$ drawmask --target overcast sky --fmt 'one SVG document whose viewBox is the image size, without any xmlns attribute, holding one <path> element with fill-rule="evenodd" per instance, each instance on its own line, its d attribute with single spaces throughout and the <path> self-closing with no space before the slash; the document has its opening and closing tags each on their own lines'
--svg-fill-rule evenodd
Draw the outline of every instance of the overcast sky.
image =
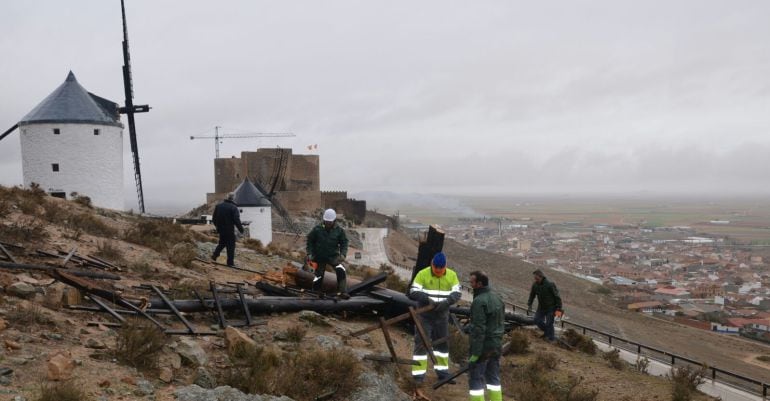
<svg viewBox="0 0 770 401">
<path fill-rule="evenodd" d="M 226 134 L 253 132 L 293 132 L 297 138 L 225 140 L 220 149 L 225 157 L 261 147 L 291 147 L 295 153 L 307 153 L 306 145 L 317 144 L 321 162 L 321 187 L 326 190 L 450 193 L 625 192 L 630 191 L 770 194 L 770 1 L 563 1 L 559 2 L 471 1 L 176 1 L 126 0 L 136 103 L 152 105 L 152 112 L 136 116 L 147 208 L 156 203 L 200 204 L 213 188 L 213 140 L 190 141 L 189 135 L 212 134 L 215 125 L 223 126 Z M 70 69 L 87 90 L 123 104 L 120 5 L 118 0 L 6 1 L 0 7 L 0 131 L 9 128 L 63 82 Z M 0 142 L 0 185 L 22 183 L 19 137 L 16 132 Z M 129 208 L 135 207 L 130 152 L 126 134 L 125 185 Z"/>
</svg>

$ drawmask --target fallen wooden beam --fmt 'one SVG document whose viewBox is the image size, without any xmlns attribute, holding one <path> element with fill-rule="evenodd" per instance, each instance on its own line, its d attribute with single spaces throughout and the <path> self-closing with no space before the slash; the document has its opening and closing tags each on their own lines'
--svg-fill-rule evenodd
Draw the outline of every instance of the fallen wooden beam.
<svg viewBox="0 0 770 401">
<path fill-rule="evenodd" d="M 50 273 L 58 269 L 50 266 L 13 263 L 0 261 L 0 268 L 16 270 L 22 270 L 41 271 Z M 93 278 L 101 279 L 120 280 L 120 276 L 114 274 L 103 272 L 97 272 L 83 271 L 67 269 L 66 271 L 73 276 Z"/>
</svg>

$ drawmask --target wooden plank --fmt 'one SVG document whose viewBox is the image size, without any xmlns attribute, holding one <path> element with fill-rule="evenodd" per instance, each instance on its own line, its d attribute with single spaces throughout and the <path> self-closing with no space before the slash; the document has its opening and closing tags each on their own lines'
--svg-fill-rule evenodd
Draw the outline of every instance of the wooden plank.
<svg viewBox="0 0 770 401">
<path fill-rule="evenodd" d="M 71 250 L 64 259 L 64 261 L 59 265 L 64 268 L 65 268 L 67 264 L 73 256 L 75 253 L 77 249 L 77 247 L 73 247 Z"/>
<path fill-rule="evenodd" d="M 243 290 L 241 284 L 237 284 L 236 287 L 243 309 L 246 320 L 247 326 L 250 326 L 252 323 L 252 317 L 248 306 L 246 302 Z"/>
<path fill-rule="evenodd" d="M 0 252 L 4 255 L 13 263 L 18 263 L 18 262 L 6 248 L 0 242 Z"/>
<path fill-rule="evenodd" d="M 220 327 L 224 329 L 228 326 L 222 310 L 222 307 L 219 300 L 216 285 L 212 280 L 210 283 L 210 287 L 218 315 Z"/>
<path fill-rule="evenodd" d="M 364 355 L 363 359 L 380 362 L 392 362 L 391 357 L 387 355 L 378 355 L 373 354 L 369 355 Z M 398 364 L 413 365 L 420 365 L 417 361 L 406 359 L 399 358 L 394 362 Z"/>
<path fill-rule="evenodd" d="M 388 348 L 390 353 L 392 362 L 396 362 L 398 358 L 390 336 L 387 324 L 386 325 L 385 320 L 383 317 L 379 317 L 380 326 L 382 331 Z"/>
<path fill-rule="evenodd" d="M 173 304 L 166 296 L 164 293 L 159 290 L 156 286 L 152 285 L 152 289 L 161 299 L 166 305 L 180 320 L 188 329 L 190 333 L 195 333 L 195 329 L 189 322 L 177 309 Z"/>
<path fill-rule="evenodd" d="M 431 225 L 428 230 L 425 241 L 420 241 L 416 263 L 413 269 L 412 276 L 409 283 L 411 284 L 414 278 L 419 271 L 424 268 L 430 266 L 432 259 L 436 253 L 441 252 L 443 248 L 445 233 L 434 225 Z"/>
<path fill-rule="evenodd" d="M 408 312 L 403 314 L 389 319 L 385 321 L 386 325 L 390 326 L 397 323 L 407 320 L 413 316 Z M 350 334 L 353 338 L 380 328 L 380 324 L 377 324 L 357 331 Z M 433 305 L 428 305 L 415 310 L 416 314 L 420 314 L 434 309 L 436 307 Z"/>
<path fill-rule="evenodd" d="M 96 295 L 89 295 L 89 299 L 90 299 L 95 303 L 102 309 L 114 317 L 119 321 L 122 323 L 125 322 L 125 318 L 124 318 L 116 311 L 109 307 L 95 296 Z"/>
<path fill-rule="evenodd" d="M 352 296 L 356 293 L 366 291 L 379 284 L 385 281 L 388 277 L 388 273 L 382 272 L 382 273 L 351 286 L 348 290 L 348 294 Z"/>
<path fill-rule="evenodd" d="M 418 315 L 413 307 L 409 307 L 409 312 L 414 322 L 416 329 L 417 333 L 419 337 L 427 351 L 428 355 L 433 363 L 435 364 L 437 360 L 434 354 L 432 347 L 431 341 L 425 332 Z"/>
</svg>

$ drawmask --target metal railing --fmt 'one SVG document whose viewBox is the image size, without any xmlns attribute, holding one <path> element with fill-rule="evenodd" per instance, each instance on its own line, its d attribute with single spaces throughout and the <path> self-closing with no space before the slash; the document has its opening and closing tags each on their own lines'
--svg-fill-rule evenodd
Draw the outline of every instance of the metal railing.
<svg viewBox="0 0 770 401">
<path fill-rule="evenodd" d="M 644 350 L 651 351 L 662 355 L 666 358 L 650 358 L 674 366 L 677 361 L 686 362 L 693 365 L 706 367 L 711 373 L 711 380 L 749 392 L 759 394 L 764 398 L 768 397 L 770 387 L 770 383 L 765 383 L 759 380 L 703 363 L 699 361 L 664 350 L 633 341 L 587 326 L 572 322 L 561 320 L 560 323 L 562 330 L 567 325 L 581 329 L 583 335 L 589 335 L 592 333 L 606 338 L 609 345 L 629 351 L 634 351 L 634 346 L 637 355 L 648 357 L 648 355 L 643 355 Z M 518 310 L 523 311 L 528 317 L 531 313 L 527 307 L 510 303 L 505 303 L 510 307 L 514 313 Z M 621 347 L 618 342 L 624 343 L 633 347 Z M 723 376 L 718 379 L 718 374 Z M 757 391 L 758 386 L 762 391 Z M 728 378 L 734 381 L 727 381 Z"/>
</svg>

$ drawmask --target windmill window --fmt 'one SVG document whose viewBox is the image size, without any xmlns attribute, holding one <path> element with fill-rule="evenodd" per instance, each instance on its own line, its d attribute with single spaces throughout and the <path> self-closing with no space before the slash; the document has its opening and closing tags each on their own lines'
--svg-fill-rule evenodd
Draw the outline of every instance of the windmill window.
<svg viewBox="0 0 770 401">
<path fill-rule="evenodd" d="M 58 128 L 54 128 L 53 130 L 53 134 L 56 135 L 60 135 L 60 129 Z"/>
<path fill-rule="evenodd" d="M 52 166 L 52 171 L 55 172 L 59 172 L 59 164 L 57 163 L 53 163 Z"/>
<path fill-rule="evenodd" d="M 93 134 L 96 136 L 100 135 L 100 129 L 94 129 Z"/>
</svg>

